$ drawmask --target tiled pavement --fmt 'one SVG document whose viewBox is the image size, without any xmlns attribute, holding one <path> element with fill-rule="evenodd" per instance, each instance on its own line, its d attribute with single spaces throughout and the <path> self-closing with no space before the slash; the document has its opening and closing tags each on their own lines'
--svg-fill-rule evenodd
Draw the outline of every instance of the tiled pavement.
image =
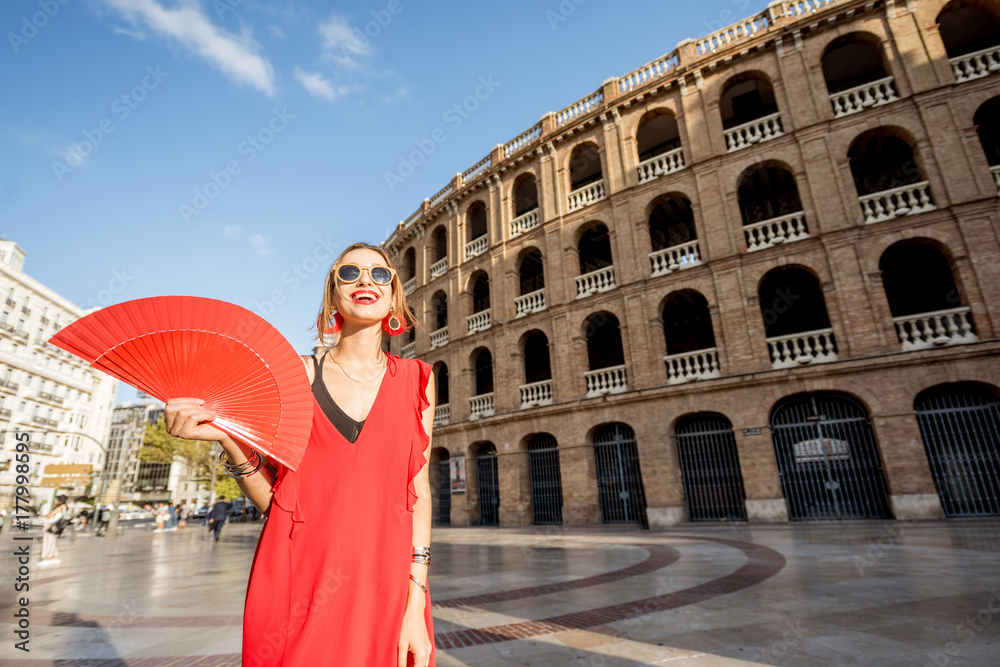
<svg viewBox="0 0 1000 667">
<path fill-rule="evenodd" d="M 431 583 L 439 666 L 476 665 L 747 665 L 1000 665 L 1000 519 L 940 522 L 690 526 L 668 531 L 611 530 L 604 527 L 527 529 L 435 528 Z M 0 667 L 209 667 L 238 665 L 242 603 L 248 570 L 260 525 L 227 525 L 221 543 L 212 543 L 200 527 L 158 534 L 132 528 L 116 542 L 77 535 L 60 541 L 62 564 L 41 570 L 35 545 L 30 583 L 31 653 L 14 650 L 15 563 L 9 555 L 0 559 L 2 640 Z M 0 535 L 4 555 L 14 552 L 11 536 Z"/>
</svg>

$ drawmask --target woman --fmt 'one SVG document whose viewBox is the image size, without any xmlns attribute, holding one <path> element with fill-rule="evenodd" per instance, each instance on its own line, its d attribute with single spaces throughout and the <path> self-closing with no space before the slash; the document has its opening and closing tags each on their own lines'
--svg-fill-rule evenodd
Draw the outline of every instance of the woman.
<svg viewBox="0 0 1000 667">
<path fill-rule="evenodd" d="M 43 531 L 42 559 L 40 565 L 51 565 L 60 563 L 57 545 L 57 540 L 61 531 L 57 532 L 52 532 L 52 527 L 56 525 L 60 520 L 69 518 L 68 509 L 66 505 L 68 497 L 61 494 L 55 497 L 55 503 L 53 509 L 46 515 L 44 523 Z"/>
<path fill-rule="evenodd" d="M 223 460 L 244 493 L 268 518 L 260 537 L 251 570 L 244 613 L 243 667 L 297 667 L 301 665 L 342 665 L 354 667 L 429 667 L 435 665 L 430 595 L 427 589 L 431 516 L 431 500 L 427 469 L 434 409 L 432 374 L 429 364 L 383 353 L 383 333 L 402 334 L 413 320 L 401 282 L 386 252 L 377 246 L 357 242 L 340 254 L 329 275 L 317 324 L 321 334 L 336 334 L 336 343 L 302 359 L 314 395 L 312 433 L 303 460 L 295 472 L 274 461 L 275 470 L 262 466 L 255 452 L 210 424 L 214 416 L 192 397 L 167 401 L 165 420 L 170 434 L 182 438 L 220 441 L 224 450 Z"/>
</svg>

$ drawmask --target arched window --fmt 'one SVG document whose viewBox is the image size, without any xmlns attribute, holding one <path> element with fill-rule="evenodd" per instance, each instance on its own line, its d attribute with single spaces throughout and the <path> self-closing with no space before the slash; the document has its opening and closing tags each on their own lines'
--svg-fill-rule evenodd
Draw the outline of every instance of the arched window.
<svg viewBox="0 0 1000 667">
<path fill-rule="evenodd" d="M 523 257 L 519 266 L 519 283 L 520 295 L 525 295 L 543 289 L 545 285 L 544 280 L 544 267 L 542 255 L 540 251 L 536 249 L 530 249 Z"/>
<path fill-rule="evenodd" d="M 479 271 L 472 278 L 472 290 L 473 313 L 468 319 L 468 333 L 470 334 L 490 328 L 491 324 L 490 303 L 490 282 L 487 272 Z"/>
<path fill-rule="evenodd" d="M 562 507 L 563 503 L 560 462 L 556 438 L 547 432 L 533 436 L 528 445 L 529 461 L 529 471 L 533 520 L 533 524 L 562 524 Z"/>
<path fill-rule="evenodd" d="M 646 502 L 635 433 L 631 427 L 623 423 L 614 423 L 601 428 L 594 434 L 594 445 L 597 480 L 603 523 L 635 523 L 647 528 Z"/>
<path fill-rule="evenodd" d="M 685 166 L 677 121 L 673 114 L 665 110 L 660 109 L 648 112 L 640 121 L 636 136 L 636 140 L 639 163 L 638 169 L 639 183 L 644 183 L 664 175 L 680 170 Z"/>
<path fill-rule="evenodd" d="M 400 271 L 404 282 L 407 282 L 416 277 L 416 251 L 412 246 L 406 249 L 403 255 Z"/>
<path fill-rule="evenodd" d="M 582 234 L 578 243 L 578 254 L 580 273 L 576 280 L 577 284 L 577 299 L 612 289 L 616 286 L 614 276 L 610 237 L 607 227 L 599 223 L 590 227 Z"/>
<path fill-rule="evenodd" d="M 652 251 L 649 255 L 651 266 L 651 278 L 668 274 L 679 269 L 688 268 L 701 264 L 700 249 L 696 241 L 697 237 L 691 203 L 687 198 L 679 195 L 666 195 L 655 199 L 648 220 Z"/>
<path fill-rule="evenodd" d="M 837 351 L 821 287 L 817 278 L 807 270 L 796 267 L 781 267 L 768 272 L 761 283 L 758 293 L 773 368 L 785 368 L 814 363 L 837 361 Z"/>
<path fill-rule="evenodd" d="M 937 247 L 924 240 L 916 239 L 895 243 L 882 254 L 880 268 L 883 282 L 898 337 L 904 350 L 912 350 L 975 342 L 977 337 L 973 329 L 969 308 L 964 307 L 947 258 Z"/>
<path fill-rule="evenodd" d="M 514 194 L 513 198 L 514 210 L 514 217 L 517 218 L 538 208 L 538 195 L 537 184 L 534 174 L 528 173 L 518 177 L 514 185 Z"/>
<path fill-rule="evenodd" d="M 683 290 L 669 295 L 664 303 L 662 315 L 667 354 L 664 358 L 667 370 L 668 384 L 676 384 L 719 377 L 719 365 L 712 321 L 707 301 L 701 294 L 693 290 Z"/>
<path fill-rule="evenodd" d="M 449 371 L 446 363 L 442 362 L 437 362 L 434 367 L 436 395 L 436 399 L 438 407 L 444 406 L 449 404 Z"/>
<path fill-rule="evenodd" d="M 783 167 L 775 165 L 758 165 L 747 170 L 741 176 L 738 188 L 738 197 L 748 251 L 761 250 L 778 244 L 800 240 L 808 237 L 808 230 L 796 182 L 792 173 Z"/>
<path fill-rule="evenodd" d="M 447 327 L 448 323 L 448 302 L 447 295 L 442 291 L 438 291 L 432 299 L 434 320 L 436 324 L 436 329 Z"/>
<path fill-rule="evenodd" d="M 899 99 L 894 82 L 887 70 L 881 45 L 873 36 L 861 33 L 853 33 L 837 38 L 827 46 L 821 62 L 835 117 L 841 117 L 893 102 Z"/>
<path fill-rule="evenodd" d="M 922 173 L 910 144 L 889 128 L 877 128 L 864 133 L 853 142 L 849 152 L 850 165 L 867 224 L 932 210 L 934 206 L 929 187 Z"/>
<path fill-rule="evenodd" d="M 762 74 L 757 72 L 749 72 L 734 77 L 725 85 L 719 105 L 729 153 L 782 135 L 783 131 L 772 86 Z"/>
<path fill-rule="evenodd" d="M 955 59 L 1000 45 L 1000 21 L 995 10 L 988 3 L 965 0 L 956 0 L 947 4 L 939 14 L 937 19 L 940 34 L 949 58 Z M 982 76 L 988 73 L 987 71 L 977 75 Z"/>
<path fill-rule="evenodd" d="M 723 415 L 716 413 L 700 413 L 685 417 L 678 422 L 675 433 L 689 521 L 746 521 L 745 493 L 736 443 L 731 422 Z"/>
<path fill-rule="evenodd" d="M 585 373 L 588 398 L 627 391 L 627 383 L 622 339 L 619 321 L 613 313 L 602 311 L 589 315 L 584 322 L 584 335 L 587 345 L 589 371 Z"/>
<path fill-rule="evenodd" d="M 492 393 L 494 389 L 493 380 L 493 365 L 491 352 L 487 349 L 483 348 L 475 354 L 475 396 Z"/>
<path fill-rule="evenodd" d="M 487 211 L 486 206 L 483 202 L 477 201 L 470 206 L 467 213 L 468 241 L 472 241 L 487 234 Z"/>
<path fill-rule="evenodd" d="M 1000 185 L 1000 169 L 996 168 L 1000 166 L 1000 96 L 990 99 L 979 107 L 974 117 L 974 121 L 981 144 L 990 166 L 994 167 L 993 171 L 996 176 L 998 188 Z"/>
<path fill-rule="evenodd" d="M 603 176 L 600 152 L 597 144 L 586 142 L 575 147 L 571 155 L 570 164 L 570 172 L 571 190 L 576 190 L 595 182 L 602 180 Z"/>
<path fill-rule="evenodd" d="M 543 332 L 535 330 L 527 333 L 523 339 L 523 357 L 525 384 L 520 386 L 521 404 L 521 409 L 551 404 L 553 399 L 551 365 L 548 339 Z"/>
<path fill-rule="evenodd" d="M 435 261 L 439 261 L 447 257 L 447 234 L 446 230 L 443 226 L 439 226 L 434 232 L 432 236 L 433 246 L 435 249 Z"/>
</svg>

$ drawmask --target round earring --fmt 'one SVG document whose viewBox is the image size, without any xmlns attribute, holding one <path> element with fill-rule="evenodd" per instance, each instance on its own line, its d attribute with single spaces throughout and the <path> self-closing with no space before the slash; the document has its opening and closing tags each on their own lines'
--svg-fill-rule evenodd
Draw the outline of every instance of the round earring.
<svg viewBox="0 0 1000 667">
<path fill-rule="evenodd" d="M 326 335 L 334 334 L 340 331 L 342 327 L 343 323 L 343 319 L 339 312 L 335 311 L 332 317 L 333 325 L 324 329 L 323 333 Z"/>
<path fill-rule="evenodd" d="M 392 311 L 383 319 L 382 324 L 383 329 L 390 335 L 398 335 L 404 332 L 406 328 L 406 320 L 402 317 L 397 317 Z"/>
</svg>

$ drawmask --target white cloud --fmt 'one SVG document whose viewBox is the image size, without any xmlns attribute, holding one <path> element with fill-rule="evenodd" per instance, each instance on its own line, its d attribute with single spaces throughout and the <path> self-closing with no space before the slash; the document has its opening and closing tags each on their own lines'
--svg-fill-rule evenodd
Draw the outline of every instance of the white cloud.
<svg viewBox="0 0 1000 667">
<path fill-rule="evenodd" d="M 326 22 L 320 24 L 318 29 L 322 39 L 323 59 L 332 60 L 345 69 L 359 70 L 363 69 L 364 65 L 361 60 L 372 55 L 373 51 L 370 43 L 359 30 L 352 28 L 347 19 L 333 14 Z"/>
<path fill-rule="evenodd" d="M 233 236 L 233 237 L 241 235 L 243 231 L 242 227 L 238 225 L 227 225 L 222 228 L 222 232 L 228 236 Z"/>
<path fill-rule="evenodd" d="M 250 241 L 255 250 L 255 253 L 260 256 L 270 255 L 274 250 L 268 246 L 270 237 L 255 233 L 251 235 Z"/>
<path fill-rule="evenodd" d="M 313 95 L 325 98 L 331 100 L 335 99 L 336 93 L 331 82 L 319 73 L 310 73 L 305 71 L 296 65 L 293 74 L 296 80 L 309 92 Z"/>
<path fill-rule="evenodd" d="M 134 24 L 139 24 L 153 32 L 175 39 L 190 51 L 207 60 L 224 74 L 237 82 L 251 86 L 269 95 L 276 93 L 273 68 L 268 60 L 257 53 L 258 46 L 247 31 L 241 36 L 234 35 L 212 24 L 195 0 L 182 0 L 175 8 L 167 9 L 154 0 L 103 0 L 107 5 L 119 11 Z"/>
<path fill-rule="evenodd" d="M 238 224 L 222 226 L 222 231 L 226 236 L 242 240 L 246 240 L 254 250 L 254 253 L 259 256 L 266 256 L 273 253 L 273 249 L 269 245 L 271 237 L 256 233 L 250 233 Z"/>
<path fill-rule="evenodd" d="M 283 30 L 279 26 L 275 25 L 270 25 L 269 30 L 272 36 L 278 39 L 284 39 L 286 36 Z"/>
</svg>

